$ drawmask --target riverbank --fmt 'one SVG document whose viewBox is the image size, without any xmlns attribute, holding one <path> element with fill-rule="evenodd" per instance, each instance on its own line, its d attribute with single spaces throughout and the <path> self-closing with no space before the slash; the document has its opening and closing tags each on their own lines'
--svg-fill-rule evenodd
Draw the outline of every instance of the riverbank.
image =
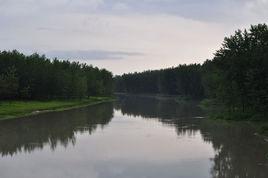
<svg viewBox="0 0 268 178">
<path fill-rule="evenodd" d="M 110 102 L 114 100 L 114 98 L 110 97 L 91 97 L 87 99 L 77 100 L 63 100 L 41 101 L 0 101 L 0 120 L 4 120 L 18 118 L 33 115 L 49 112 L 61 111 L 73 109 L 87 106 L 94 105 L 106 102 Z"/>
</svg>

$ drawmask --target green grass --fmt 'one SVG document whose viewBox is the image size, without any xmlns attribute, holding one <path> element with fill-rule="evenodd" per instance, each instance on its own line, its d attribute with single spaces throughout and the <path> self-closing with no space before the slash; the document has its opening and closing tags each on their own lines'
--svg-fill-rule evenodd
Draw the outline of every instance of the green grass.
<svg viewBox="0 0 268 178">
<path fill-rule="evenodd" d="M 87 99 L 77 100 L 64 100 L 42 101 L 0 101 L 0 120 L 12 119 L 14 118 L 32 115 L 46 112 L 59 111 L 67 110 L 80 107 L 97 104 L 105 102 L 111 101 L 114 99 L 110 97 L 91 97 Z"/>
</svg>

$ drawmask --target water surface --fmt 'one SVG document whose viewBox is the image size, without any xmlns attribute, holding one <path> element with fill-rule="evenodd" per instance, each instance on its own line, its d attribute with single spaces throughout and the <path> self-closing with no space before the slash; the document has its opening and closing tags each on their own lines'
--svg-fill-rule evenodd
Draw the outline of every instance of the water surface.
<svg viewBox="0 0 268 178">
<path fill-rule="evenodd" d="M 249 124 L 232 124 L 204 119 L 205 113 L 198 108 L 195 102 L 183 103 L 179 104 L 167 98 L 135 97 L 120 97 L 118 102 L 105 104 L 62 112 L 44 114 L 21 119 L 0 122 L 0 178 L 83 178 L 87 177 L 92 178 L 212 178 L 264 178 L 268 177 L 268 143 L 261 137 L 254 135 L 255 131 Z"/>
</svg>

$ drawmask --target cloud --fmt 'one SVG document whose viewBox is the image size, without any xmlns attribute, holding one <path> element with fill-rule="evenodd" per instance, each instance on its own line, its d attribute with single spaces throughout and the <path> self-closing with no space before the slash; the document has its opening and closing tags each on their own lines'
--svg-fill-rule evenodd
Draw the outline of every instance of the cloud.
<svg viewBox="0 0 268 178">
<path fill-rule="evenodd" d="M 268 0 L 262 0 L 142 0 L 48 0 L 44 1 L 36 0 L 0 0 L 0 22 L 1 26 L 0 33 L 0 50 L 8 50 L 17 49 L 23 52 L 31 53 L 36 52 L 43 53 L 48 50 L 49 57 L 59 57 L 69 59 L 71 58 L 88 60 L 87 63 L 107 68 L 115 73 L 119 73 L 131 71 L 141 71 L 147 69 L 154 69 L 175 66 L 179 64 L 186 63 L 201 62 L 206 59 L 212 57 L 213 52 L 219 48 L 224 37 L 229 35 L 239 28 L 248 28 L 250 24 L 267 23 L 268 10 Z M 116 59 L 126 59 L 124 60 L 114 60 Z"/>
<path fill-rule="evenodd" d="M 17 15 L 34 14 L 39 15 L 41 11 L 46 14 L 78 13 L 83 14 L 97 13 L 114 14 L 122 12 L 126 14 L 162 14 L 178 16 L 185 18 L 202 21 L 217 22 L 234 22 L 245 21 L 249 18 L 260 17 L 263 19 L 267 18 L 268 0 L 201 0 L 142 0 L 136 1 L 138 0 L 48 0 L 44 1 L 32 0 L 0 0 L 1 5 L 0 8 L 0 13 L 5 15 L 9 14 Z"/>
<path fill-rule="evenodd" d="M 218 49 L 224 37 L 241 27 L 249 27 L 249 24 L 246 25 L 210 23 L 183 18 L 178 16 L 162 14 L 125 14 L 121 15 L 103 13 L 105 14 L 81 14 L 77 13 L 49 14 L 49 13 L 44 16 L 30 16 L 27 18 L 19 16 L 13 21 L 9 21 L 3 25 L 0 31 L 0 38 L 3 37 L 10 39 L 0 44 L 0 50 L 9 49 L 17 49 L 23 52 L 27 51 L 29 53 L 35 52 L 44 53 L 51 57 L 56 57 L 77 60 L 103 68 L 106 68 L 116 74 L 127 72 L 142 71 L 148 69 L 156 69 L 175 66 L 179 64 L 188 63 L 201 62 L 206 59 L 211 58 L 213 53 Z M 90 56 L 83 52 L 79 54 L 74 51 L 93 51 L 88 49 L 97 49 L 97 51 L 120 52 L 133 52 L 136 54 L 116 53 L 106 53 L 94 52 Z M 61 51 L 60 56 L 57 52 L 52 53 L 53 50 Z M 47 50 L 50 54 L 45 53 Z M 140 54 L 139 56 L 135 52 Z"/>
<path fill-rule="evenodd" d="M 65 59 L 69 59 L 74 60 L 74 59 L 79 60 L 111 60 L 124 59 L 125 57 L 132 56 L 140 56 L 144 54 L 140 53 L 132 52 L 112 51 L 96 50 L 86 50 L 68 51 L 61 50 L 57 51 L 50 51 L 46 53 L 47 56 L 53 58 Z"/>
</svg>

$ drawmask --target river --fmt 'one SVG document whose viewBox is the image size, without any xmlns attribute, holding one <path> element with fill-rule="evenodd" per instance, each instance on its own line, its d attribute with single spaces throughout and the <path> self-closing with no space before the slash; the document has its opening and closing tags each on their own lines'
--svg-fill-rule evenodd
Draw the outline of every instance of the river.
<svg viewBox="0 0 268 178">
<path fill-rule="evenodd" d="M 230 123 L 222 121 L 213 121 L 205 118 L 206 114 L 198 107 L 196 102 L 178 103 L 168 98 L 139 97 L 135 96 L 120 96 L 117 102 L 103 104 L 61 112 L 49 113 L 18 119 L 0 122 L 0 178 L 7 178 L 139 178 L 260 178 L 268 178 L 268 142 L 263 138 L 254 134 L 256 132 L 250 124 L 244 123 Z"/>
</svg>

